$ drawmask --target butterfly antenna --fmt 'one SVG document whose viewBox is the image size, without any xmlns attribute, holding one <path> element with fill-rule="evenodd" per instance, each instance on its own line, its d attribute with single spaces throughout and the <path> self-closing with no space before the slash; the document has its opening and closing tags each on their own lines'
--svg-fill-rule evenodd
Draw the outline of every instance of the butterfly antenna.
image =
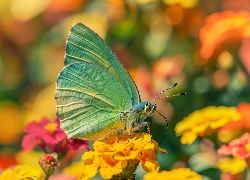
<svg viewBox="0 0 250 180">
<path fill-rule="evenodd" d="M 154 97 L 150 102 L 154 100 L 155 100 L 156 97 L 168 90 L 176 86 L 178 84 L 176 83 L 167 89 L 161 92 Z"/>
<path fill-rule="evenodd" d="M 161 114 L 161 113 L 157 111 L 166 121 L 167 123 L 167 127 L 165 132 L 159 143 L 160 144 L 165 136 L 168 129 L 168 122 L 166 117 Z"/>
<path fill-rule="evenodd" d="M 186 92 L 182 92 L 184 93 L 181 93 L 174 95 L 162 97 L 152 99 L 150 102 L 152 102 L 152 101 L 164 98 L 168 97 L 166 98 L 170 97 L 184 95 L 186 95 Z"/>
</svg>

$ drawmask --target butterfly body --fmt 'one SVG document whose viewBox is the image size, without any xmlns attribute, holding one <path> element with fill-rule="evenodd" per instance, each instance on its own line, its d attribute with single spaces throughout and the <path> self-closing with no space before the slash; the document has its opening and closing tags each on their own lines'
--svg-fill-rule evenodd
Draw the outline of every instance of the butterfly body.
<svg viewBox="0 0 250 180">
<path fill-rule="evenodd" d="M 122 112 L 121 116 L 120 117 L 121 120 L 124 128 L 123 129 L 124 132 L 130 133 L 130 131 L 142 130 L 142 129 L 144 125 L 144 120 L 148 117 L 152 116 L 156 109 L 156 106 L 150 103 L 146 102 L 140 102 L 139 104 L 131 109 L 127 112 Z"/>
<path fill-rule="evenodd" d="M 57 115 L 60 119 L 61 127 L 65 131 L 69 138 L 75 138 L 91 140 L 101 139 L 109 134 L 112 129 L 118 132 L 124 132 L 131 133 L 131 131 L 140 130 L 144 124 L 143 122 L 147 117 L 152 115 L 155 110 L 156 106 L 147 102 L 141 102 L 138 91 L 134 82 L 117 58 L 109 46 L 94 32 L 87 27 L 80 23 L 75 23 L 71 29 L 66 44 L 65 61 L 65 65 L 59 74 L 56 81 L 56 89 L 55 98 L 57 106 Z"/>
</svg>

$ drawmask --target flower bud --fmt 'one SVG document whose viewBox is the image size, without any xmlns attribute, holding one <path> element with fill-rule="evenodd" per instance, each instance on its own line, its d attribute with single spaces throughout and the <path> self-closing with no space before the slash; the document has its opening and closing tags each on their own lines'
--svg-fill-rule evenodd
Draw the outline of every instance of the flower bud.
<svg viewBox="0 0 250 180">
<path fill-rule="evenodd" d="M 59 164 L 58 162 L 57 155 L 55 154 L 47 154 L 39 160 L 39 163 L 45 174 L 49 175 L 53 174 Z"/>
</svg>

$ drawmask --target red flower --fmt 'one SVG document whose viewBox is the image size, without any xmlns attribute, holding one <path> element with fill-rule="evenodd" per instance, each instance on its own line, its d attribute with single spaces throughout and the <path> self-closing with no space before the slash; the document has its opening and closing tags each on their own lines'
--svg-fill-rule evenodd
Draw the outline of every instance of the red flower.
<svg viewBox="0 0 250 180">
<path fill-rule="evenodd" d="M 217 153 L 220 154 L 227 155 L 231 155 L 239 157 L 243 160 L 248 157 L 250 156 L 250 151 L 249 146 L 250 146 L 249 142 L 250 138 L 250 133 L 246 132 L 246 133 L 242 135 L 239 139 L 236 139 L 232 141 L 227 145 L 229 146 L 224 145 L 220 146 L 222 147 L 218 149 Z"/>
<path fill-rule="evenodd" d="M 84 140 L 74 139 L 68 140 L 66 135 L 64 131 L 60 129 L 60 122 L 58 118 L 56 118 L 54 122 L 52 122 L 48 119 L 46 118 L 42 118 L 41 122 L 33 122 L 27 125 L 26 129 L 25 127 L 25 132 L 28 134 L 24 136 L 21 145 L 23 149 L 23 152 L 27 152 L 31 151 L 34 147 L 39 146 L 46 153 L 50 153 L 57 152 L 59 157 L 70 149 L 72 150 L 76 150 L 82 147 L 89 149 L 89 141 Z"/>
</svg>

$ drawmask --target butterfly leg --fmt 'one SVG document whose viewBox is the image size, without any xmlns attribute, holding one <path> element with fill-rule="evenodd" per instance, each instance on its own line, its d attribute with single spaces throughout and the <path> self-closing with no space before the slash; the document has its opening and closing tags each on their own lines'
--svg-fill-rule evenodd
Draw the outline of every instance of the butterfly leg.
<svg viewBox="0 0 250 180">
<path fill-rule="evenodd" d="M 120 130 L 120 128 L 114 128 L 112 127 L 108 134 L 108 135 L 104 143 L 105 145 L 113 129 Z"/>
<path fill-rule="evenodd" d="M 143 122 L 145 123 L 143 124 L 147 126 L 147 130 L 150 135 L 150 122 Z"/>
<path fill-rule="evenodd" d="M 135 123 L 133 122 L 130 129 L 129 133 L 128 142 L 129 144 L 129 140 L 131 136 L 132 132 L 132 128 L 133 128 Z"/>
</svg>

